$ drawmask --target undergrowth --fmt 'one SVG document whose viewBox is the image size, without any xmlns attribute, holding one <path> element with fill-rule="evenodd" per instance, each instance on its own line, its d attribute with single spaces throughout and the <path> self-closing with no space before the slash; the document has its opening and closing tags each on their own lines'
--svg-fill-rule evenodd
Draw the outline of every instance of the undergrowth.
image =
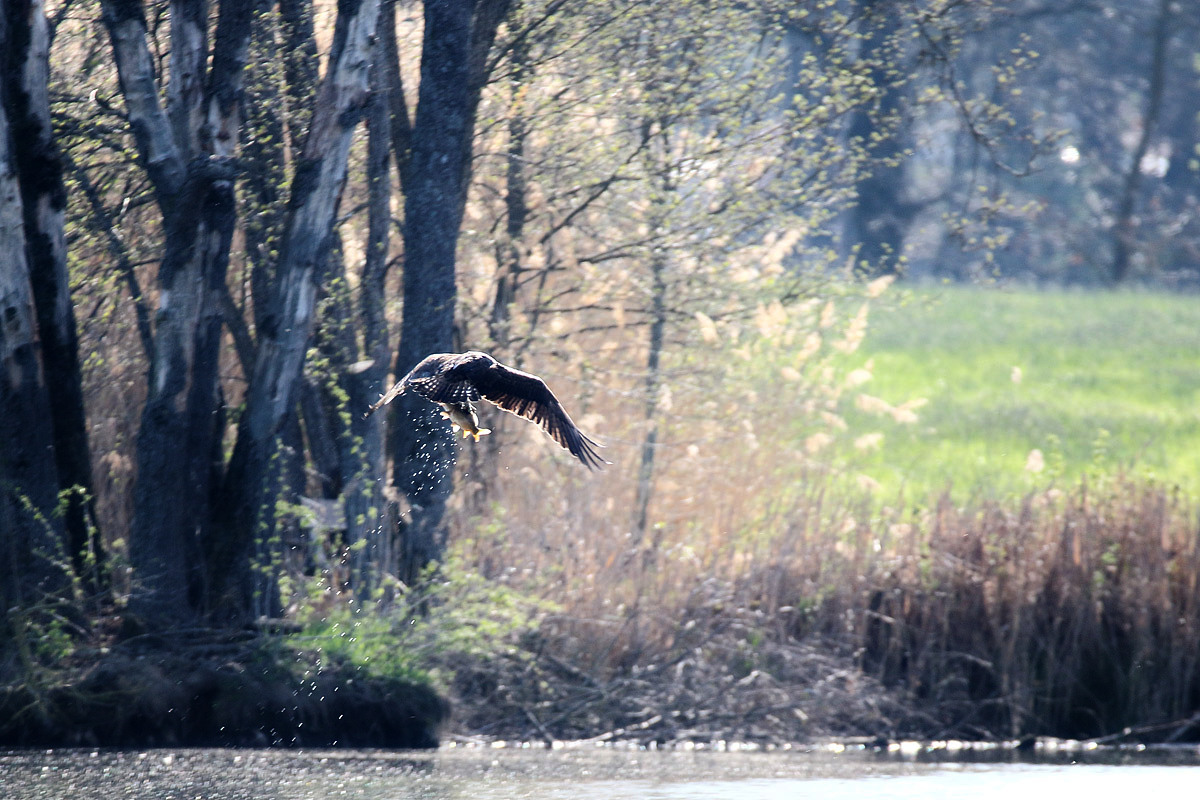
<svg viewBox="0 0 1200 800">
<path fill-rule="evenodd" d="M 445 690 L 453 679 L 456 666 L 470 661 L 520 653 L 513 643 L 533 627 L 538 613 L 550 608 L 546 602 L 484 578 L 452 551 L 442 563 L 429 564 L 416 584 L 408 588 L 397 584 L 378 591 L 364 602 L 338 597 L 339 590 L 326 573 L 310 579 L 309 600 L 294 607 L 291 615 L 302 625 L 301 631 L 288 637 L 287 644 L 314 658 L 317 672 L 326 664 L 352 667 L 366 676 L 431 684 Z"/>
</svg>

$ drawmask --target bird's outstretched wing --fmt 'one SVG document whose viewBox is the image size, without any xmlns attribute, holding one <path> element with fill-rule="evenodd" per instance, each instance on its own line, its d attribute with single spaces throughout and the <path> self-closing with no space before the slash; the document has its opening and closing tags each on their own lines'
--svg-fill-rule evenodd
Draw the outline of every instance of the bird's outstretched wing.
<svg viewBox="0 0 1200 800">
<path fill-rule="evenodd" d="M 480 360 L 459 365 L 453 372 L 470 383 L 483 398 L 509 412 L 538 424 L 557 442 L 590 469 L 596 469 L 607 463 L 596 451 L 598 444 L 579 431 L 561 404 L 542 379 L 534 375 L 509 367 L 489 358 L 487 362 Z"/>
</svg>

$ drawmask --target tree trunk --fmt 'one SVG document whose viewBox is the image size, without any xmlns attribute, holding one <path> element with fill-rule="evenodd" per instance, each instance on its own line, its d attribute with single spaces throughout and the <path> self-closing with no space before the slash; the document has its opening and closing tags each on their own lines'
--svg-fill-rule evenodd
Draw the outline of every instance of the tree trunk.
<svg viewBox="0 0 1200 800">
<path fill-rule="evenodd" d="M 658 442 L 658 424 L 657 420 L 659 397 L 662 382 L 661 369 L 661 355 L 663 350 L 666 318 L 666 292 L 664 255 L 654 253 L 651 264 L 652 287 L 651 310 L 646 374 L 643 390 L 644 413 L 647 430 L 642 446 L 634 508 L 635 514 L 633 526 L 634 546 L 638 546 L 644 538 L 648 523 L 648 511 L 652 493 L 655 462 Z"/>
<path fill-rule="evenodd" d="M 12 131 L 12 152 L 21 191 L 27 261 L 30 273 L 54 440 L 54 453 L 60 491 L 67 492 L 64 514 L 69 558 L 77 575 L 88 576 L 92 588 L 100 587 L 100 569 L 89 573 L 88 564 L 94 559 L 98 568 L 104 552 L 95 525 L 92 476 L 84 410 L 76 324 L 70 294 L 64 230 L 66 195 L 63 174 L 64 165 L 52 131 L 48 92 L 49 38 L 42 0 L 7 0 L 4 5 L 9 35 L 0 78 L 8 88 L 3 97 Z"/>
<path fill-rule="evenodd" d="M 406 194 L 410 180 L 408 174 L 412 136 L 412 126 L 406 103 L 403 81 L 400 70 L 399 55 L 395 29 L 395 2 L 384 2 L 381 8 L 378 57 L 381 71 L 380 77 L 386 97 L 389 114 L 388 126 L 394 158 L 396 162 L 401 194 Z"/>
<path fill-rule="evenodd" d="M 525 170 L 528 132 L 523 100 L 527 86 L 527 49 L 523 41 L 513 45 L 511 53 L 512 65 L 510 79 L 512 99 L 508 124 L 508 142 L 506 154 L 505 193 L 506 227 L 500 257 L 502 261 L 496 287 L 489 324 L 491 338 L 500 353 L 504 353 L 512 342 L 511 317 L 523 269 L 521 248 L 524 237 L 526 221 L 529 215 L 527 181 Z"/>
<path fill-rule="evenodd" d="M 1111 281 L 1121 283 L 1128 275 L 1136 245 L 1136 230 L 1135 211 L 1142 180 L 1142 163 L 1161 116 L 1168 48 L 1171 35 L 1172 0 L 1160 0 L 1158 15 L 1154 30 L 1149 79 L 1140 135 L 1131 158 L 1120 195 L 1113 231 L 1113 257 L 1110 269 Z"/>
<path fill-rule="evenodd" d="M 318 284 L 332 240 L 334 220 L 346 178 L 348 155 L 353 133 L 367 103 L 367 67 L 378 14 L 378 0 L 346 0 L 339 5 L 329 66 L 319 89 L 313 119 L 292 184 L 284 244 L 268 311 L 263 315 L 254 369 L 251 375 L 237 439 L 223 486 L 222 519 L 215 568 L 222 581 L 218 594 L 219 617 L 242 621 L 264 603 L 263 587 L 255 584 L 251 555 L 269 553 L 274 519 L 274 499 L 269 480 L 277 433 L 294 404 L 304 358 L 312 332 Z"/>
<path fill-rule="evenodd" d="M 290 157 L 297 158 L 312 117 L 311 101 L 318 79 L 318 57 L 314 34 L 311 0 L 279 0 L 278 35 L 272 25 L 256 25 L 256 59 L 250 64 L 251 86 L 243 154 L 251 169 L 244 184 L 254 206 L 244 217 L 246 250 L 254 308 L 255 328 L 262 327 L 266 310 L 271 307 L 270 295 L 276 285 L 275 270 L 278 265 L 286 216 L 285 199 L 286 169 Z M 278 60 L 283 61 L 283 80 L 281 86 L 278 79 Z M 247 376 L 253 369 L 253 360 L 243 366 Z"/>
<path fill-rule="evenodd" d="M 205 97 L 204 89 L 206 60 L 208 56 L 207 35 L 207 0 L 169 0 L 170 47 L 169 60 L 170 78 L 166 85 L 167 112 L 176 146 L 183 154 L 200 154 L 200 129 Z"/>
<path fill-rule="evenodd" d="M 664 348 L 667 317 L 667 255 L 665 249 L 653 248 L 648 254 L 650 273 L 649 316 L 650 320 L 646 369 L 642 390 L 646 431 L 641 450 L 632 524 L 634 548 L 642 543 L 648 526 L 658 445 L 659 426 L 658 420 L 662 375 L 661 357 Z M 651 232 L 650 242 L 663 239 L 667 211 L 661 198 L 670 198 L 678 189 L 671 173 L 670 161 L 671 143 L 668 131 L 663 130 L 655 137 L 661 146 L 648 148 L 645 155 L 648 172 L 656 177 L 656 198 L 651 201 L 647 218 L 648 227 Z"/>
<path fill-rule="evenodd" d="M 244 203 L 243 225 L 245 258 L 256 329 L 262 325 L 263 316 L 268 306 L 268 287 L 272 285 L 272 272 L 277 261 L 284 218 L 283 207 L 287 159 L 285 116 L 278 111 L 285 103 L 283 89 L 278 78 L 278 61 L 284 49 L 278 42 L 274 25 L 256 25 L 252 44 L 254 55 L 247 67 L 247 90 L 246 119 L 241 154 L 247 167 L 242 183 Z M 249 375 L 253 368 L 253 352 L 242 363 L 243 374 Z"/>
<path fill-rule="evenodd" d="M 140 160 L 150 179 L 161 205 L 164 198 L 170 198 L 180 189 L 185 176 L 185 160 L 176 144 L 169 122 L 159 100 L 154 64 L 146 41 L 147 27 L 141 0 L 102 0 L 102 17 L 111 41 L 121 90 L 126 106 L 126 111 Z"/>
<path fill-rule="evenodd" d="M 56 513 L 58 481 L 54 455 L 54 430 L 49 413 L 49 393 L 44 379 L 23 226 L 23 212 L 5 103 L 0 103 L 0 443 L 0 576 L 0 598 L 5 613 L 0 616 L 0 651 L 9 647 L 20 632 L 12 629 L 12 612 L 49 598 L 61 597 L 70 585 L 62 557 L 63 529 Z M 0 48 L 7 50 L 11 43 L 7 21 L 0 19 Z M 0 670 L 8 659 L 0 657 Z"/>
<path fill-rule="evenodd" d="M 165 255 L 159 270 L 159 295 L 150 385 L 137 442 L 138 477 L 134 492 L 135 511 L 130 537 L 130 558 L 136 577 L 130 606 L 133 613 L 151 625 L 187 622 L 201 609 L 203 586 L 201 537 L 207 532 L 212 485 L 220 466 L 218 445 L 224 425 L 217 371 L 222 317 L 220 299 L 235 220 L 231 169 L 213 164 L 213 169 L 194 171 L 178 198 L 179 202 L 166 217 Z"/>
<path fill-rule="evenodd" d="M 292 143 L 297 146 L 303 144 L 303 137 L 309 130 L 313 114 L 312 98 L 319 78 L 319 56 L 315 37 L 313 0 L 279 0 L 279 10 L 281 27 L 285 89 L 287 96 L 285 120 L 289 129 Z M 392 0 L 385 5 L 394 5 Z"/>
<path fill-rule="evenodd" d="M 298 407 L 307 441 L 310 469 L 314 472 L 317 483 L 316 491 L 322 499 L 334 499 L 341 494 L 343 483 L 337 445 L 337 436 L 330 411 L 326 407 L 324 394 L 317 378 L 307 371 L 302 375 L 298 389 Z"/>
<path fill-rule="evenodd" d="M 359 351 L 358 332 L 354 320 L 354 299 L 342 259 L 331 254 L 329 265 L 328 295 L 321 301 L 320 329 L 315 337 L 326 365 L 321 394 L 324 401 L 317 404 L 334 434 L 330 438 L 337 480 L 336 490 L 327 496 L 341 496 L 350 568 L 348 580 L 360 600 L 369 595 L 377 555 L 382 551 L 379 545 L 381 509 L 378 479 L 382 472 L 382 414 L 364 418 L 363 411 L 383 392 L 387 366 L 386 329 L 382 331 L 382 348 L 378 326 L 383 323 L 383 291 L 380 259 L 385 257 L 373 236 L 386 236 L 386 221 L 378 221 L 380 201 L 386 214 L 388 196 L 371 197 L 368 203 L 369 213 L 367 257 L 360 297 L 363 307 L 372 307 L 364 315 L 364 344 L 368 349 L 364 357 Z M 369 175 L 374 175 L 379 167 L 371 156 L 378 156 L 379 142 L 375 141 L 368 147 Z M 370 176 L 369 195 L 381 190 Z M 382 103 L 373 103 L 371 115 L 373 121 Z M 376 312 L 374 327 L 368 323 L 367 314 Z M 373 349 L 379 361 L 368 361 Z M 385 141 L 383 167 L 387 167 Z M 386 246 L 386 237 L 378 241 Z"/>
<path fill-rule="evenodd" d="M 143 9 L 140 0 L 102 0 L 103 15 L 113 46 L 121 88 L 140 159 L 151 180 L 164 219 L 164 254 L 158 275 L 159 296 L 149 390 L 137 443 L 138 477 L 134 492 L 135 512 L 130 534 L 130 561 L 136 575 L 129 609 L 150 626 L 166 626 L 188 622 L 200 611 L 205 591 L 201 539 L 210 533 L 212 490 L 219 472 L 223 406 L 217 372 L 227 265 L 235 218 L 232 156 L 236 150 L 243 71 L 256 3 L 226 2 L 220 6 L 209 74 L 204 82 L 206 9 L 198 0 L 183 0 L 172 5 L 172 74 L 166 112 L 159 101 Z"/>
<path fill-rule="evenodd" d="M 486 59 L 498 25 L 508 10 L 508 0 L 430 0 L 425 5 L 425 21 L 418 103 L 406 169 L 401 173 L 405 182 L 404 263 L 404 312 L 394 374 L 403 375 L 427 354 L 452 350 L 456 301 L 455 254 L 466 198 L 476 111 L 486 75 Z M 391 448 L 394 455 L 394 481 L 407 497 L 411 510 L 400 571 L 402 580 L 412 581 L 426 563 L 440 559 L 445 543 L 444 512 L 451 489 L 455 450 L 452 435 L 432 404 L 409 392 L 393 403 Z"/>
<path fill-rule="evenodd" d="M 887 53 L 898 35 L 899 16 L 887 3 L 873 0 L 866 10 L 863 22 L 865 29 L 860 60 L 866 66 L 868 79 L 878 98 L 872 107 L 860 106 L 851 113 L 846 135 L 851 146 L 863 148 L 867 161 L 860 169 L 864 172 L 855 185 L 856 202 L 844 215 L 843 245 L 848 249 L 857 248 L 856 261 L 868 275 L 896 274 L 900 271 L 903 243 L 915 209 L 904 198 L 905 181 L 902 166 L 899 162 L 904 150 L 894 129 L 904 100 L 904 90 L 895 76 L 896 60 Z"/>
<path fill-rule="evenodd" d="M 365 601 L 377 585 L 380 574 L 390 569 L 390 532 L 384 524 L 382 487 L 379 478 L 383 473 L 385 415 L 373 415 L 365 419 L 357 410 L 371 403 L 386 389 L 389 348 L 384 302 L 385 281 L 388 268 L 391 182 L 389 169 L 390 117 L 383 72 L 379 64 L 380 48 L 377 44 L 375 62 L 371 71 L 372 103 L 368 117 L 368 237 L 360 294 L 364 356 L 371 366 L 346 373 L 346 391 L 350 406 L 348 447 L 344 447 L 347 482 L 344 492 L 348 543 L 351 548 L 352 581 L 359 601 Z"/>
</svg>

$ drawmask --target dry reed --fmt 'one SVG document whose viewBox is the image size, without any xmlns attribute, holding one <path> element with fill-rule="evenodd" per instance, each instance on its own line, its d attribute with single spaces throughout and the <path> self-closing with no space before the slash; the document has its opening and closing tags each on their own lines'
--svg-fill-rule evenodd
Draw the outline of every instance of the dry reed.
<svg viewBox="0 0 1200 800">
<path fill-rule="evenodd" d="M 1172 490 L 1120 476 L 1005 501 L 956 506 L 946 494 L 925 508 L 904 501 L 889 507 L 835 490 L 839 481 L 812 463 L 787 468 L 777 447 L 762 447 L 707 462 L 685 452 L 665 462 L 654 528 L 641 540 L 629 530 L 630 478 L 619 470 L 591 479 L 532 465 L 494 487 L 490 514 L 459 519 L 459 546 L 467 561 L 494 579 L 551 602 L 557 608 L 523 644 L 537 657 L 485 690 L 472 681 L 459 698 L 466 708 L 465 730 L 551 737 L 601 735 L 666 740 L 691 737 L 799 739 L 821 734 L 993 738 L 1038 734 L 1080 738 L 1105 736 L 1131 728 L 1143 738 L 1198 737 L 1187 720 L 1200 706 L 1200 534 L 1192 502 Z"/>
</svg>

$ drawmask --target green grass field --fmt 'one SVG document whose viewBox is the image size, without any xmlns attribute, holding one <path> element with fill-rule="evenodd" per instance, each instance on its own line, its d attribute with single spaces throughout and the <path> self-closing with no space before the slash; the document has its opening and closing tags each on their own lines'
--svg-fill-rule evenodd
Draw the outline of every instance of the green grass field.
<svg viewBox="0 0 1200 800">
<path fill-rule="evenodd" d="M 1195 297 L 1142 292 L 1011 291 L 950 287 L 893 293 L 901 302 L 873 310 L 865 342 L 855 358 L 874 361 L 874 378 L 863 389 L 896 405 L 915 398 L 927 398 L 917 424 L 899 425 L 857 411 L 848 417 L 853 430 L 881 430 L 886 435 L 879 450 L 853 456 L 853 466 L 880 483 L 884 499 L 903 488 L 910 499 L 951 486 L 955 496 L 999 496 L 1124 468 L 1195 492 L 1200 486 L 1200 304 Z M 1026 470 L 1027 459 L 1034 448 L 1041 450 L 1045 466 L 1039 474 Z"/>
</svg>

